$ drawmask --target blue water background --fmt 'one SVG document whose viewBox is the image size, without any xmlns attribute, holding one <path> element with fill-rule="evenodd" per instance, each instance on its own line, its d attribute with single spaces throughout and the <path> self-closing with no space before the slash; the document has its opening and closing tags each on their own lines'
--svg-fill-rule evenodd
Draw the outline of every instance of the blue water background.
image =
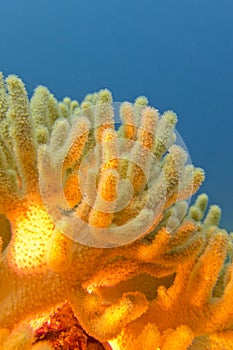
<svg viewBox="0 0 233 350">
<path fill-rule="evenodd" d="M 24 80 L 30 95 L 38 84 L 46 85 L 60 99 L 67 95 L 80 100 L 88 93 L 106 87 L 112 91 L 115 101 L 134 100 L 136 96 L 143 94 L 149 98 L 151 104 L 157 107 L 161 112 L 167 109 L 173 109 L 179 116 L 178 130 L 185 142 L 195 165 L 203 167 L 206 171 L 206 180 L 200 191 L 207 191 L 211 203 L 218 203 L 223 208 L 222 226 L 233 231 L 233 8 L 233 0 L 197 0 L 193 1 L 183 0 L 176 1 L 172 0 L 107 0 L 89 1 L 69 0 L 65 1 L 1 0 L 0 36 L 0 68 L 5 74 L 16 73 Z"/>
</svg>

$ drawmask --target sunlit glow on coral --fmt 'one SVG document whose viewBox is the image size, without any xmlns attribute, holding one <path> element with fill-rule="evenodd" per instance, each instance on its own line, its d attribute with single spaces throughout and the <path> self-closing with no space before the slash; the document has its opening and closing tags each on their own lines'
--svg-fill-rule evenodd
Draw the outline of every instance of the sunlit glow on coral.
<svg viewBox="0 0 233 350">
<path fill-rule="evenodd" d="M 35 330 L 39 328 L 43 323 L 48 322 L 49 322 L 50 317 L 52 312 L 53 312 L 53 310 L 52 308 L 49 312 L 41 314 L 42 315 L 37 315 L 36 318 L 30 319 L 27 320 L 28 324 Z"/>
<path fill-rule="evenodd" d="M 45 211 L 44 208 L 38 205 L 30 205 L 27 210 L 26 216 L 23 211 L 18 214 L 17 222 L 18 222 L 17 232 L 13 239 L 13 250 L 12 254 L 10 258 L 11 259 L 10 264 L 16 268 L 23 271 L 25 270 L 29 273 L 31 271 L 35 271 L 36 268 L 39 273 L 40 269 L 47 267 L 46 266 L 46 251 L 48 247 L 48 242 L 51 237 L 53 225 L 50 220 L 48 215 Z"/>
<path fill-rule="evenodd" d="M 121 350 L 120 346 L 117 341 L 118 340 L 112 340 L 107 342 L 111 345 L 109 346 L 111 346 L 112 350 Z"/>
</svg>

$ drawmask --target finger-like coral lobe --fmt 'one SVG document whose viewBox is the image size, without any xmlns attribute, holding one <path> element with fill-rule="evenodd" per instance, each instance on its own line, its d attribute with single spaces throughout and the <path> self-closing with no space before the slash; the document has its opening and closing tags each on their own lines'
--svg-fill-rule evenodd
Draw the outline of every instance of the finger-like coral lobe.
<svg viewBox="0 0 233 350">
<path fill-rule="evenodd" d="M 170 350 L 233 349 L 233 268 L 232 261 L 233 249 L 232 236 L 218 227 L 221 214 L 219 206 L 208 206 L 208 196 L 200 195 L 189 209 L 186 200 L 196 192 L 204 179 L 204 171 L 190 164 L 187 152 L 176 140 L 176 130 L 177 116 L 170 110 L 160 116 L 157 110 L 149 106 L 146 97 L 139 96 L 134 103 L 124 102 L 118 105 L 114 104 L 111 93 L 106 89 L 89 95 L 80 103 L 67 98 L 59 103 L 46 87 L 39 86 L 29 101 L 23 82 L 13 74 L 6 79 L 0 73 L 0 336 L 0 349 L 106 349 L 135 350 Z"/>
</svg>

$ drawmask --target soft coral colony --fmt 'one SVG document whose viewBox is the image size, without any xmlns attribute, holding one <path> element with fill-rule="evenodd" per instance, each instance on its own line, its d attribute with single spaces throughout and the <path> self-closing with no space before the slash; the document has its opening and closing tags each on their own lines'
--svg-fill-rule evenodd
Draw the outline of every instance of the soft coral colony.
<svg viewBox="0 0 233 350">
<path fill-rule="evenodd" d="M 208 199 L 206 195 L 200 195 L 186 214 L 187 206 L 186 199 L 196 192 L 204 179 L 204 171 L 187 163 L 187 155 L 184 149 L 175 143 L 176 114 L 169 111 L 160 116 L 157 110 L 148 106 L 146 98 L 138 97 L 133 105 L 126 101 L 120 105 L 121 128 L 115 128 L 111 93 L 107 90 L 88 95 L 81 104 L 68 98 L 59 103 L 46 87 L 38 86 L 29 102 L 24 85 L 18 77 L 11 75 L 5 80 L 0 74 L 0 243 L 1 248 L 0 275 L 0 349 L 88 349 L 88 337 L 95 338 L 102 349 L 110 344 L 113 349 L 128 350 L 151 349 L 170 350 L 233 349 L 233 275 L 231 235 L 218 227 L 221 213 L 218 206 L 211 206 L 207 211 Z M 41 196 L 39 168 L 45 159 L 47 163 L 41 171 L 48 180 L 45 190 L 49 204 L 57 194 L 53 184 L 60 175 L 67 206 L 61 209 L 60 225 L 64 221 L 64 232 L 55 224 L 49 209 Z M 70 213 L 91 228 L 92 244 L 83 244 L 68 233 Z M 119 195 L 125 200 L 125 191 L 117 186 L 120 180 L 129 180 L 133 189 L 133 196 L 126 206 L 117 210 L 104 210 L 102 199 L 110 205 L 116 203 Z M 85 158 L 96 145 L 99 149 L 94 152 L 92 163 L 87 163 L 83 168 L 86 187 L 80 188 L 77 171 Z M 131 235 L 150 218 L 150 227 L 138 238 Z M 124 157 L 119 157 L 117 152 L 122 139 L 130 141 L 124 151 Z M 97 191 L 89 194 L 88 186 L 92 183 L 94 172 Z M 109 248 L 104 247 L 104 235 L 99 239 L 100 231 L 106 232 Z M 76 338 L 79 328 L 85 333 L 82 343 Z M 158 162 L 152 167 L 151 153 Z M 62 172 L 57 170 L 62 163 Z M 80 326 L 74 326 L 76 320 Z"/>
</svg>

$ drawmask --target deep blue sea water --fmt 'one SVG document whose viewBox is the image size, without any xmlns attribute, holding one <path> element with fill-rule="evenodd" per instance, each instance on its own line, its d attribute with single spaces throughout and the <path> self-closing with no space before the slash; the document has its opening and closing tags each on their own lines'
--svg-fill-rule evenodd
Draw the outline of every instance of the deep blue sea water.
<svg viewBox="0 0 233 350">
<path fill-rule="evenodd" d="M 177 1 L 171 0 L 103 0 L 93 1 L 77 0 L 58 1 L 1 0 L 0 36 L 0 68 L 5 74 L 16 73 L 24 80 L 30 95 L 38 84 L 46 85 L 60 99 L 67 95 L 80 100 L 88 93 L 106 87 L 112 91 L 115 101 L 134 100 L 136 96 L 143 94 L 149 98 L 151 104 L 158 108 L 161 112 L 167 109 L 173 109 L 179 116 L 178 130 L 186 144 L 195 165 L 203 167 L 206 171 L 206 180 L 200 191 L 208 192 L 210 202 L 219 204 L 223 209 L 222 225 L 233 232 L 233 0 L 197 0 L 193 1 L 181 0 Z"/>
</svg>

